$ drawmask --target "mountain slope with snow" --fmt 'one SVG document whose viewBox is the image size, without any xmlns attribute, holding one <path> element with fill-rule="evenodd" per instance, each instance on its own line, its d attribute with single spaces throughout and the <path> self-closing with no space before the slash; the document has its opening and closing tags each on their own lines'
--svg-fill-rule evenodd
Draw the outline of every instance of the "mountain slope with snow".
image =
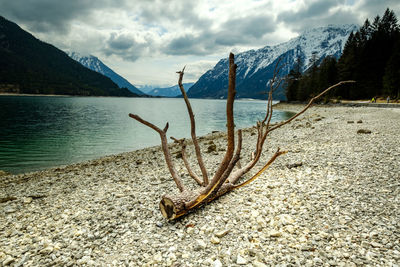
<svg viewBox="0 0 400 267">
<path fill-rule="evenodd" d="M 126 88 L 130 91 L 136 94 L 141 95 L 145 95 L 145 94 L 130 83 L 124 78 L 118 74 L 113 71 L 112 69 L 107 66 L 100 60 L 96 57 L 91 55 L 87 56 L 83 56 L 76 52 L 68 52 L 68 55 L 73 59 L 77 61 L 83 65 L 84 66 L 92 70 L 104 75 L 108 77 L 121 88 Z"/>
<path fill-rule="evenodd" d="M 350 33 L 357 30 L 359 26 L 353 25 L 345 25 L 335 26 L 331 25 L 326 27 L 321 27 L 308 30 L 299 36 L 288 41 L 274 46 L 266 46 L 257 50 L 251 50 L 240 53 L 235 56 L 235 63 L 237 64 L 236 87 L 236 96 L 239 98 L 249 98 L 266 99 L 266 84 L 272 78 L 276 62 L 281 56 L 284 67 L 281 72 L 281 76 L 286 76 L 293 67 L 299 57 L 303 63 L 302 71 L 309 67 L 309 63 L 314 53 L 320 63 L 324 57 L 331 56 L 339 58 Z M 220 60 L 213 69 L 209 70 L 199 78 L 199 80 L 188 90 L 188 96 L 195 98 L 226 98 L 228 83 L 228 58 Z M 284 88 L 280 88 L 274 92 L 274 99 L 285 100 Z"/>
</svg>

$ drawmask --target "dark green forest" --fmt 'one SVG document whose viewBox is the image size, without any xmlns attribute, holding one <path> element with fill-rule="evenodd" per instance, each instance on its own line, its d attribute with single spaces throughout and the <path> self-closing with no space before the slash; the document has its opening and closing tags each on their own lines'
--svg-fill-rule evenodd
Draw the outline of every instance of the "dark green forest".
<svg viewBox="0 0 400 267">
<path fill-rule="evenodd" d="M 340 81 L 347 80 L 355 80 L 356 83 L 340 87 L 326 95 L 326 100 L 330 98 L 357 100 L 358 99 L 370 99 L 373 97 L 382 97 L 386 98 L 388 96 L 392 99 L 400 99 L 400 27 L 396 16 L 394 12 L 388 8 L 382 16 L 377 15 L 371 23 L 367 18 L 362 26 L 356 33 L 351 33 L 346 43 L 341 57 L 337 60 L 332 57 L 317 60 L 319 56 L 316 54 L 312 57 L 309 68 L 302 74 L 301 70 L 304 63 L 299 58 L 295 65 L 286 78 L 286 94 L 288 101 L 305 101 L 316 95 L 324 89 Z"/>
<path fill-rule="evenodd" d="M 88 69 L 69 57 L 67 54 L 53 46 L 37 39 L 29 33 L 23 30 L 16 24 L 7 20 L 0 16 L 0 92 L 36 94 L 76 95 L 99 96 L 137 96 L 125 88 L 120 88 L 110 79 L 92 70 Z"/>
</svg>

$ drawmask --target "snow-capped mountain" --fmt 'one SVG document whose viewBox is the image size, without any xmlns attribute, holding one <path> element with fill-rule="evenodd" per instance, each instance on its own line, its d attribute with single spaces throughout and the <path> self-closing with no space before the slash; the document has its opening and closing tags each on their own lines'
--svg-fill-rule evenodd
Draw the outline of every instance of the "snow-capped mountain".
<svg viewBox="0 0 400 267">
<path fill-rule="evenodd" d="M 100 60 L 96 57 L 91 55 L 87 56 L 83 56 L 76 52 L 68 52 L 67 54 L 73 59 L 77 61 L 83 65 L 84 66 L 92 70 L 104 75 L 108 77 L 121 88 L 126 88 L 130 91 L 136 94 L 141 95 L 145 95 L 145 94 L 130 83 L 124 78 L 118 74 L 113 71 L 112 69 L 107 66 Z"/>
<path fill-rule="evenodd" d="M 155 88 L 148 92 L 149 95 L 155 96 L 174 97 L 181 95 L 181 93 L 180 89 L 178 85 L 175 85 L 171 87 L 161 88 Z M 183 86 L 186 92 L 190 89 L 189 88 L 195 83 L 183 83 Z"/>
<path fill-rule="evenodd" d="M 260 49 L 246 51 L 235 55 L 235 63 L 237 64 L 236 87 L 236 96 L 239 98 L 251 98 L 266 99 L 266 84 L 273 77 L 274 68 L 278 58 L 282 57 L 282 61 L 285 65 L 281 72 L 282 77 L 287 75 L 294 65 L 299 56 L 303 64 L 302 71 L 306 70 L 309 66 L 310 59 L 315 55 L 320 63 L 324 57 L 331 56 L 339 58 L 350 33 L 357 30 L 359 26 L 353 25 L 345 25 L 335 26 L 331 25 L 326 27 L 321 27 L 308 30 L 299 36 L 288 41 L 274 46 L 266 46 Z M 199 80 L 192 86 L 188 92 L 188 97 L 201 98 L 226 98 L 228 83 L 228 67 L 229 63 L 228 58 L 220 60 L 213 69 L 209 70 L 199 78 Z M 282 87 L 274 92 L 274 99 L 284 100 L 286 96 Z"/>
</svg>

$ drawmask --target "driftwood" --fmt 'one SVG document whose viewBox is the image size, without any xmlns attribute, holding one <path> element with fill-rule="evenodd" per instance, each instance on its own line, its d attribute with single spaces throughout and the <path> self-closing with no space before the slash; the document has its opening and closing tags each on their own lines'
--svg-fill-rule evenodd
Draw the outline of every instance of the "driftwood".
<svg viewBox="0 0 400 267">
<path fill-rule="evenodd" d="M 278 148 L 267 163 L 252 177 L 240 183 L 237 182 L 256 165 L 260 158 L 267 135 L 272 131 L 279 128 L 288 123 L 306 111 L 313 103 L 317 99 L 330 90 L 343 84 L 352 82 L 354 81 L 342 81 L 328 88 L 318 95 L 312 98 L 308 104 L 299 112 L 289 119 L 273 126 L 270 124 L 273 112 L 272 103 L 272 94 L 275 89 L 279 87 L 282 80 L 278 75 L 282 66 L 278 64 L 276 65 L 273 78 L 269 82 L 269 90 L 266 114 L 265 118 L 261 121 L 257 122 L 256 126 L 258 134 L 255 146 L 255 150 L 252 154 L 249 162 L 243 166 L 238 163 L 241 158 L 242 138 L 242 130 L 237 130 L 237 144 L 235 144 L 235 138 L 233 108 L 235 96 L 235 90 L 236 70 L 237 66 L 234 62 L 234 55 L 231 53 L 229 57 L 229 74 L 228 93 L 226 105 L 227 125 L 227 148 L 224 156 L 216 171 L 212 177 L 208 174 L 202 158 L 200 149 L 195 131 L 195 121 L 193 112 L 188 98 L 182 84 L 185 67 L 182 71 L 177 72 L 179 75 L 178 83 L 188 110 L 191 126 L 191 136 L 195 150 L 197 161 L 201 171 L 202 177 L 198 176 L 190 166 L 186 154 L 186 144 L 184 139 L 179 140 L 172 137 L 175 142 L 181 145 L 182 160 L 190 176 L 195 180 L 199 187 L 194 190 L 188 190 L 184 185 L 181 178 L 176 171 L 167 143 L 167 136 L 168 124 L 162 129 L 134 114 L 129 114 L 130 117 L 158 132 L 160 136 L 162 148 L 169 171 L 176 185 L 180 192 L 174 195 L 164 195 L 160 203 L 160 209 L 164 217 L 170 220 L 175 219 L 204 204 L 208 203 L 222 195 L 248 184 L 254 180 L 272 164 L 276 158 L 277 158 L 288 151 L 282 151 Z M 235 166 L 237 169 L 233 171 Z"/>
</svg>

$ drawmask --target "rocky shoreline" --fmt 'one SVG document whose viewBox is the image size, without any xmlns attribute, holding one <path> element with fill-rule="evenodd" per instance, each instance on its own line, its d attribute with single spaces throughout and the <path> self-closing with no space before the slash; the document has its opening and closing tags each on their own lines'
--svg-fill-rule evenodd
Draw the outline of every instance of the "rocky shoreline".
<svg viewBox="0 0 400 267">
<path fill-rule="evenodd" d="M 75 265 L 98 266 L 268 266 L 272 265 L 327 266 L 398 266 L 400 259 L 400 108 L 352 107 L 332 107 L 316 106 L 292 123 L 271 133 L 259 164 L 266 161 L 278 147 L 290 151 L 277 159 L 271 167 L 253 183 L 230 193 L 178 221 L 168 222 L 162 216 L 158 208 L 158 202 L 163 194 L 177 192 L 166 166 L 159 146 L 38 172 L 0 177 L 0 266 L 71 266 Z M 225 151 L 224 133 L 214 133 L 201 138 L 200 143 L 204 152 L 205 164 L 212 173 Z M 255 130 L 248 129 L 244 132 L 243 161 L 248 158 L 255 145 Z M 302 106 L 280 104 L 276 108 L 297 112 Z M 190 186 L 196 186 L 186 174 L 184 181 Z M 179 148 L 172 145 L 173 154 L 178 158 Z M 194 167 L 194 152 L 190 150 L 189 158 Z M 185 171 L 183 167 L 178 167 L 180 174 Z"/>
</svg>

